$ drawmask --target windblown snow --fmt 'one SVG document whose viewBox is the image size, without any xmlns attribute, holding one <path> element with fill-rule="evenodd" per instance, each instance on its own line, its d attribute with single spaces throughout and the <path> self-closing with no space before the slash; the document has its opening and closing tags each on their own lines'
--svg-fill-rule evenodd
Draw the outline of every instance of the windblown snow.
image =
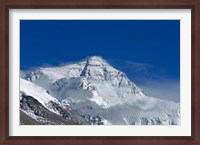
<svg viewBox="0 0 200 145">
<path fill-rule="evenodd" d="M 50 100 L 59 104 L 61 102 L 62 107 L 70 107 L 71 109 L 76 111 L 83 116 L 89 116 L 90 120 L 101 120 L 96 122 L 92 121 L 92 124 L 117 125 L 121 125 L 125 124 L 130 125 L 180 125 L 180 113 L 179 104 L 171 101 L 157 99 L 146 95 L 146 94 L 132 82 L 128 78 L 124 73 L 114 68 L 102 58 L 97 56 L 92 56 L 86 60 L 76 63 L 58 67 L 39 68 L 33 71 L 25 72 L 20 80 L 20 90 L 28 95 L 34 96 L 44 107 Z"/>
</svg>

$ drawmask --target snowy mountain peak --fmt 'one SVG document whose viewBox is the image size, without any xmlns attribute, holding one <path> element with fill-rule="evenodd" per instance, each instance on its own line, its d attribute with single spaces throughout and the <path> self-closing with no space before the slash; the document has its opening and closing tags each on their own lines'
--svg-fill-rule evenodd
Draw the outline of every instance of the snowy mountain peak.
<svg viewBox="0 0 200 145">
<path fill-rule="evenodd" d="M 25 74 L 23 78 L 30 81 L 40 85 L 41 86 L 47 89 L 51 83 L 63 83 L 63 80 L 67 80 L 67 81 L 71 80 L 75 78 L 79 80 L 80 78 L 80 86 L 86 86 L 81 84 L 87 84 L 89 83 L 91 88 L 96 88 L 96 85 L 101 86 L 107 86 L 106 89 L 109 86 L 113 88 L 121 88 L 128 89 L 124 94 L 128 93 L 133 94 L 139 94 L 143 95 L 143 92 L 133 83 L 132 83 L 124 73 L 118 70 L 113 67 L 105 60 L 100 56 L 92 56 L 87 59 L 87 60 L 63 66 L 46 68 L 41 68 L 31 72 Z M 86 79 L 87 83 L 85 81 Z"/>
<path fill-rule="evenodd" d="M 80 75 L 81 76 L 83 76 L 87 78 L 100 79 L 105 79 L 106 67 L 107 66 L 109 66 L 105 60 L 104 61 L 101 57 L 95 56 L 93 56 L 88 59 L 87 60 L 83 70 Z"/>
<path fill-rule="evenodd" d="M 86 60 L 75 63 L 62 66 L 45 68 L 41 68 L 23 75 L 24 80 L 20 80 L 21 84 L 20 89 L 28 95 L 34 96 L 44 107 L 48 102 L 52 100 L 59 103 L 58 101 L 53 100 L 53 97 L 60 100 L 61 104 L 65 107 L 69 107 L 73 110 L 76 110 L 80 114 L 84 116 L 93 116 L 94 118 L 99 115 L 112 124 L 175 124 L 179 124 L 179 104 L 150 97 L 145 95 L 142 90 L 129 80 L 126 74 L 114 68 L 101 57 L 97 56 L 92 56 Z"/>
<path fill-rule="evenodd" d="M 100 56 L 90 56 L 88 59 L 88 60 L 95 61 L 106 61 Z"/>
<path fill-rule="evenodd" d="M 116 86 L 120 87 L 121 86 L 132 86 L 133 84 L 127 77 L 124 73 L 116 69 L 106 62 L 102 57 L 97 56 L 93 56 L 89 58 L 86 63 L 83 70 L 80 75 L 81 76 L 90 80 L 97 81 L 98 79 L 99 83 L 103 81 L 103 82 L 107 82 L 116 87 Z"/>
<path fill-rule="evenodd" d="M 87 61 L 86 65 L 97 66 L 102 66 L 108 63 L 101 57 L 99 56 L 92 56 L 88 58 Z"/>
</svg>

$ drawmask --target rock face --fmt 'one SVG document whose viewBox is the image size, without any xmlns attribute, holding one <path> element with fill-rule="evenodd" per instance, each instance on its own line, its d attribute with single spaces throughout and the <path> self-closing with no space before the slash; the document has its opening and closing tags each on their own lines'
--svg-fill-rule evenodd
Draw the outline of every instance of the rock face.
<svg viewBox="0 0 200 145">
<path fill-rule="evenodd" d="M 180 120 L 179 104 L 170 101 L 157 99 L 144 94 L 142 90 L 129 80 L 127 76 L 122 72 L 114 68 L 103 59 L 97 56 L 93 56 L 84 61 L 59 67 L 45 68 L 40 68 L 33 71 L 23 73 L 20 86 L 20 91 L 32 96 L 37 100 L 44 100 L 40 102 L 48 110 L 66 119 L 69 115 L 65 114 L 62 108 L 72 110 L 85 119 L 85 123 L 82 119 L 82 124 L 87 123 L 95 125 L 104 125 L 117 124 L 121 125 L 125 124 L 132 125 L 179 125 Z M 43 90 L 41 95 L 35 94 L 33 93 L 38 92 L 38 87 Z M 31 90 L 26 88 L 28 87 L 30 82 L 34 86 Z M 75 123 L 77 118 L 72 117 Z M 50 99 L 45 101 L 45 97 Z"/>
</svg>

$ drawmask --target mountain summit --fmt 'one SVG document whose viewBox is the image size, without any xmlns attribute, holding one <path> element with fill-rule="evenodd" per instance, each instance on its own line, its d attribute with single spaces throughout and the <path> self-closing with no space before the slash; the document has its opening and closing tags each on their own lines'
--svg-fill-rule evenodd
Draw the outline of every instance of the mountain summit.
<svg viewBox="0 0 200 145">
<path fill-rule="evenodd" d="M 87 59 L 87 64 L 93 66 L 91 65 L 96 66 L 101 66 L 105 64 L 107 64 L 107 62 L 100 56 L 92 56 Z"/>
<path fill-rule="evenodd" d="M 57 67 L 43 68 L 37 69 L 33 71 L 27 72 L 21 77 L 26 80 L 42 88 L 48 92 L 48 94 L 60 101 L 63 108 L 69 108 L 77 112 L 80 116 L 85 117 L 88 122 L 92 124 L 117 124 L 142 125 L 155 124 L 172 125 L 179 124 L 180 117 L 179 108 L 179 104 L 169 101 L 157 99 L 149 96 L 145 95 L 141 89 L 137 87 L 134 83 L 130 81 L 126 75 L 122 72 L 114 68 L 101 57 L 97 56 L 92 56 L 86 60 L 75 63 Z M 24 90 L 28 90 L 22 88 L 22 92 Z"/>
</svg>

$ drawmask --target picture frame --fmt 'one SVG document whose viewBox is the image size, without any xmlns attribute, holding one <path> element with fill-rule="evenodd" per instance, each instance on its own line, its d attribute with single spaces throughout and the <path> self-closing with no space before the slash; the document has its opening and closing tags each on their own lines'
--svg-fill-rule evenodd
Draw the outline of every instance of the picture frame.
<svg viewBox="0 0 200 145">
<path fill-rule="evenodd" d="M 1 144 L 68 144 L 159 144 L 191 144 L 195 145 L 200 144 L 200 123 L 200 100 L 199 85 L 200 81 L 199 74 L 199 66 L 200 62 L 199 53 L 199 16 L 199 0 L 178 0 L 174 1 L 168 0 L 150 0 L 152 1 L 144 0 L 139 1 L 135 0 L 119 0 L 115 1 L 111 0 L 102 0 L 96 1 L 89 0 L 85 1 L 73 0 L 68 0 L 54 1 L 48 0 L 44 1 L 34 0 L 29 1 L 17 0 L 7 0 L 1 1 L 1 68 L 1 103 L 1 112 L 0 110 L 1 118 L 1 136 L 0 140 Z M 191 22 L 192 22 L 191 38 L 192 42 L 192 60 L 191 67 L 192 65 L 191 76 L 192 98 L 191 111 L 192 115 L 191 122 L 191 136 L 10 136 L 9 131 L 13 129 L 9 125 L 9 93 L 9 85 L 10 80 L 9 75 L 10 71 L 9 60 L 9 45 L 9 31 L 10 33 L 9 27 L 10 23 L 9 18 L 9 10 L 12 9 L 170 9 L 191 9 L 192 18 Z"/>
</svg>

